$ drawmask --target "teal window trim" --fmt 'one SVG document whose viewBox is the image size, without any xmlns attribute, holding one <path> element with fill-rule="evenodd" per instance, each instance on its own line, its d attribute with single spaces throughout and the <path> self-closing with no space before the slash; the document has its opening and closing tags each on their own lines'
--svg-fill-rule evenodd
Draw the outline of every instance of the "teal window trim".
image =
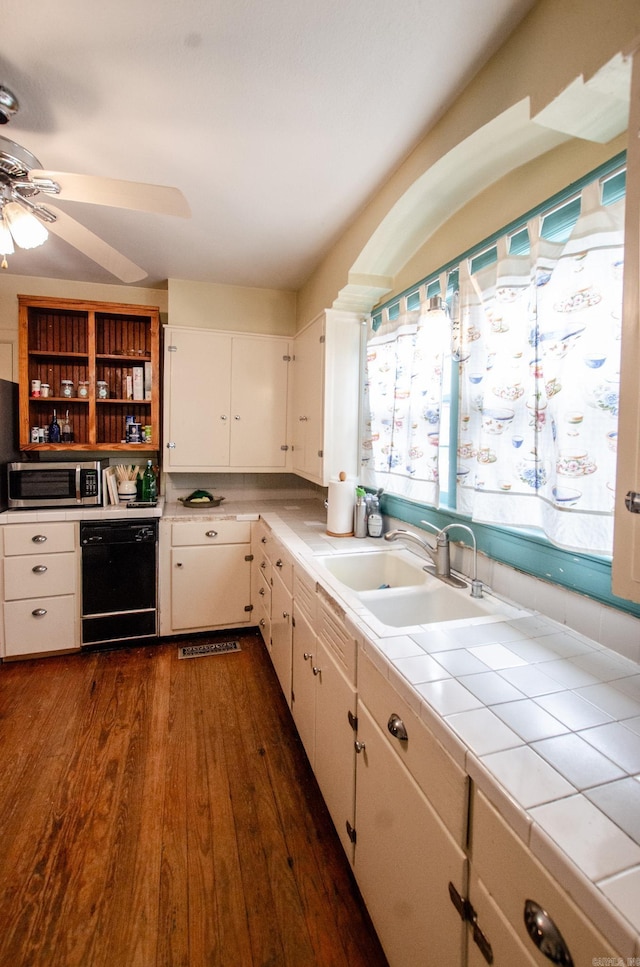
<svg viewBox="0 0 640 967">
<path fill-rule="evenodd" d="M 476 538 L 478 550 L 494 560 L 531 576 L 582 594 L 601 603 L 640 618 L 640 605 L 614 595 L 611 590 L 611 561 L 607 558 L 571 552 L 557 547 L 544 538 L 533 533 L 505 529 L 472 521 L 466 516 L 444 508 L 439 509 L 390 494 L 383 494 L 381 501 L 382 512 L 419 528 L 421 519 L 427 519 L 441 528 L 455 521 L 471 526 Z"/>
<path fill-rule="evenodd" d="M 640 605 L 614 595 L 611 590 L 611 562 L 609 558 L 569 551 L 555 546 L 544 536 L 516 529 L 504 529 L 494 525 L 484 525 L 473 521 L 472 525 L 479 549 L 494 560 L 534 577 L 582 594 L 601 603 L 640 618 Z M 443 273 L 449 273 L 447 292 L 448 299 L 457 287 L 458 267 L 464 259 L 470 259 L 486 251 L 501 238 L 510 234 L 517 239 L 516 246 L 525 244 L 524 230 L 530 218 L 552 212 L 572 200 L 583 187 L 599 178 L 602 185 L 602 197 L 609 205 L 624 196 L 625 172 L 616 171 L 626 163 L 626 152 L 622 152 L 611 160 L 473 247 L 392 299 L 376 308 L 373 314 L 375 320 L 388 306 L 398 305 L 403 297 L 425 284 L 428 297 Z M 382 512 L 419 527 L 421 518 L 427 518 L 440 527 L 457 520 L 467 523 L 469 518 L 456 512 L 455 507 L 435 508 L 386 493 L 382 499 Z M 450 457 L 448 479 L 448 500 L 454 502 L 457 465 L 457 436 L 450 437 Z M 457 426 L 457 414 L 452 413 L 458 397 L 457 387 L 458 367 L 454 364 L 453 371 L 451 408 L 452 427 Z"/>
</svg>

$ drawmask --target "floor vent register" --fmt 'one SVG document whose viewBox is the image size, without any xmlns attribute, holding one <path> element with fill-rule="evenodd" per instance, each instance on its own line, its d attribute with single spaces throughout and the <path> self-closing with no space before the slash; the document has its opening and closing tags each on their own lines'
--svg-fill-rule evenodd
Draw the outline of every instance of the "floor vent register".
<svg viewBox="0 0 640 967">
<path fill-rule="evenodd" d="M 223 654 L 240 651 L 241 649 L 238 641 L 224 641 L 220 642 L 210 642 L 193 644 L 179 647 L 178 652 L 179 659 L 195 658 L 200 657 Z"/>
</svg>

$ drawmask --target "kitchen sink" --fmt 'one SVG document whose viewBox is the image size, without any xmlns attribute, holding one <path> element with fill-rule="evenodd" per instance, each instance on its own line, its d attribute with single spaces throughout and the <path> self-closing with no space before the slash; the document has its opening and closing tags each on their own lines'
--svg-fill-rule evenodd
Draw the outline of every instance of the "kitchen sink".
<svg viewBox="0 0 640 967">
<path fill-rule="evenodd" d="M 316 556 L 315 560 L 331 577 L 353 593 L 352 602 L 365 620 L 373 618 L 373 626 L 379 634 L 398 634 L 398 629 L 438 623 L 478 618 L 510 618 L 522 613 L 518 608 L 487 592 L 481 597 L 471 597 L 470 585 L 464 588 L 455 588 L 435 577 L 430 563 L 403 547 L 388 550 L 338 553 L 331 555 Z"/>
<path fill-rule="evenodd" d="M 424 569 L 424 562 L 414 554 L 400 549 L 366 552 L 357 552 L 319 557 L 315 559 L 344 585 L 358 592 L 378 589 L 382 587 L 395 588 L 423 585 L 429 579 Z"/>
<path fill-rule="evenodd" d="M 427 584 L 419 588 L 368 592 L 359 594 L 360 601 L 374 617 L 383 624 L 394 628 L 497 615 L 504 617 L 516 615 L 517 609 L 492 596 L 485 596 L 478 598 L 472 598 L 468 590 L 451 588 L 435 578 L 429 578 Z"/>
</svg>

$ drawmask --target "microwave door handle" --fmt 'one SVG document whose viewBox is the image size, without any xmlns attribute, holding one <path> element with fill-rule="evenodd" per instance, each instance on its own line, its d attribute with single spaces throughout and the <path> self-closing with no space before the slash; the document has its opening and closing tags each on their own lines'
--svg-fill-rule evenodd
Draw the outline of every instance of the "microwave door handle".
<svg viewBox="0 0 640 967">
<path fill-rule="evenodd" d="M 75 480 L 76 488 L 76 498 L 79 502 L 82 496 L 81 491 L 81 469 L 78 463 L 76 466 Z"/>
</svg>

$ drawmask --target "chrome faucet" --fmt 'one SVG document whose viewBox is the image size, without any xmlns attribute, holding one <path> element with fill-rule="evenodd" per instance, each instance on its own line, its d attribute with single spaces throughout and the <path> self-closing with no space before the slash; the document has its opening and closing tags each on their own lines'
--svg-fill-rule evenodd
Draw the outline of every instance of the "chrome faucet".
<svg viewBox="0 0 640 967">
<path fill-rule="evenodd" d="M 475 535 L 471 528 L 464 524 L 457 522 L 453 522 L 445 526 L 440 533 L 448 534 L 451 529 L 456 528 L 462 529 L 469 533 L 472 539 L 473 559 L 473 574 L 471 582 L 471 596 L 475 598 L 479 598 L 483 597 L 483 585 L 477 576 L 477 545 Z M 424 524 L 429 524 L 429 522 L 421 521 Z"/>
<path fill-rule="evenodd" d="M 451 574 L 449 531 L 456 527 L 464 529 L 471 535 L 473 552 L 473 576 L 471 582 L 471 596 L 478 598 L 483 596 L 483 584 L 477 577 L 477 548 L 475 536 L 468 526 L 457 522 L 453 522 L 443 528 L 439 528 L 427 520 L 421 520 L 421 524 L 431 528 L 436 534 L 436 542 L 434 546 L 416 534 L 403 528 L 399 528 L 388 532 L 384 535 L 385 539 L 392 542 L 401 539 L 415 543 L 428 553 L 435 565 L 434 574 L 442 581 L 452 586 L 460 588 L 468 587 L 466 582 Z"/>
<path fill-rule="evenodd" d="M 392 542 L 401 539 L 418 544 L 430 557 L 435 564 L 434 575 L 446 583 L 457 588 L 466 587 L 466 583 L 451 574 L 450 561 L 449 539 L 445 529 L 440 530 L 429 522 L 421 521 L 435 530 L 437 535 L 435 547 L 417 534 L 402 528 L 389 531 L 384 535 L 385 539 Z"/>
</svg>

